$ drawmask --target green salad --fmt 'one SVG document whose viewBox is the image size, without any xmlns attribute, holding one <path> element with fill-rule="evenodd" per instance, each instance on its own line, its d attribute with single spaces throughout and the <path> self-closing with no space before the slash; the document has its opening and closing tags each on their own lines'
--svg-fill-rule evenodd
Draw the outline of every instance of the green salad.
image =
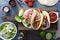
<svg viewBox="0 0 60 40">
<path fill-rule="evenodd" d="M 4 38 L 5 39 L 10 39 L 14 37 L 17 31 L 16 30 L 16 26 L 13 24 L 8 22 L 4 22 L 4 23 L 0 25 L 0 36 Z"/>
</svg>

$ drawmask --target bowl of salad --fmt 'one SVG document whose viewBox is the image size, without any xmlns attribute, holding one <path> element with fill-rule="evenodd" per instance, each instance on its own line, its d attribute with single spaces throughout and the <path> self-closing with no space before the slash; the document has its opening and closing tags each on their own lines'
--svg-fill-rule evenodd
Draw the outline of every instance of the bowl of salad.
<svg viewBox="0 0 60 40">
<path fill-rule="evenodd" d="M 4 40 L 11 40 L 15 37 L 17 33 L 17 29 L 15 25 L 16 24 L 14 24 L 11 22 L 2 22 L 4 23 L 0 24 L 0 38 L 2 38 Z"/>
</svg>

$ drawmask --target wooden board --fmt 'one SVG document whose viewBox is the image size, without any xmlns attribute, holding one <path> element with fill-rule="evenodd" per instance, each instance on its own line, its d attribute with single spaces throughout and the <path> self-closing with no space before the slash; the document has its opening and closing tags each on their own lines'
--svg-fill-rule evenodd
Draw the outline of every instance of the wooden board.
<svg viewBox="0 0 60 40">
<path fill-rule="evenodd" d="M 17 21 L 13 18 L 15 17 L 7 16 L 3 16 L 2 18 L 4 22 L 8 21 L 12 21 L 16 22 Z M 55 23 L 50 25 L 52 26 L 48 29 L 46 30 L 51 31 L 56 31 L 58 27 L 58 22 Z M 22 23 L 18 23 L 18 30 L 33 30 L 25 27 L 24 27 Z"/>
<path fill-rule="evenodd" d="M 2 17 L 3 21 L 15 21 L 16 23 L 15 17 L 9 16 L 4 16 Z M 58 27 L 58 22 L 55 23 L 50 25 L 52 26 L 48 29 L 46 30 L 51 31 L 56 31 Z M 21 30 L 33 30 L 25 27 L 24 27 L 22 23 L 18 23 L 18 29 Z M 50 11 L 57 11 L 57 9 L 55 8 L 51 8 L 47 7 L 49 8 L 42 8 L 42 10 L 45 10 L 49 12 Z M 20 8 L 19 9 L 20 11 Z"/>
<path fill-rule="evenodd" d="M 48 7 L 44 8 L 41 8 L 41 10 L 45 11 L 49 11 L 47 12 L 52 11 L 58 11 L 58 9 L 53 7 Z M 23 8 L 25 10 L 30 8 Z M 18 9 L 18 10 L 19 11 L 21 8 Z M 38 8 L 33 8 L 36 9 Z"/>
</svg>

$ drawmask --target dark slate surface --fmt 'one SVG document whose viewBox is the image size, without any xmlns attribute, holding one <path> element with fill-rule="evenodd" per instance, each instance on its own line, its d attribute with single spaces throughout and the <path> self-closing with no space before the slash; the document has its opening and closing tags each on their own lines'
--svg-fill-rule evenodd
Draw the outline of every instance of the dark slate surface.
<svg viewBox="0 0 60 40">
<path fill-rule="evenodd" d="M 3 12 L 2 9 L 4 6 L 8 6 L 10 8 L 10 12 L 7 14 L 7 16 L 15 16 L 18 13 L 18 9 L 19 7 L 22 8 L 18 5 L 17 0 L 16 0 L 16 3 L 17 4 L 16 7 L 12 7 L 8 4 L 9 3 L 9 0 L 0 0 L 0 23 L 2 23 L 2 19 L 1 18 L 2 16 L 5 16 L 6 14 Z M 43 40 L 42 38 L 39 38 L 34 34 L 35 32 L 31 31 L 29 32 L 30 33 L 30 38 L 28 38 L 28 35 L 27 38 L 28 40 Z M 36 2 L 34 3 L 34 8 L 44 8 L 48 6 L 44 6 L 38 3 L 38 1 L 37 0 L 35 0 Z M 55 5 L 51 7 L 55 7 L 55 8 L 58 8 L 58 11 L 60 16 L 60 0 L 59 0 L 59 2 Z M 17 33 L 16 37 L 13 40 L 19 40 L 17 39 L 19 34 L 19 31 Z M 23 8 L 28 8 L 28 6 L 25 5 L 23 5 Z M 55 39 L 52 39 L 52 40 L 55 40 Z M 60 40 L 60 39 L 57 39 L 57 40 Z M 31 34 L 32 32 L 33 34 Z M 35 37 L 32 37 L 35 36 Z M 33 34 L 34 34 L 34 35 Z M 33 35 L 33 36 L 32 35 Z M 34 38 L 35 38 L 35 39 Z M 1 40 L 1 39 L 0 39 Z"/>
</svg>

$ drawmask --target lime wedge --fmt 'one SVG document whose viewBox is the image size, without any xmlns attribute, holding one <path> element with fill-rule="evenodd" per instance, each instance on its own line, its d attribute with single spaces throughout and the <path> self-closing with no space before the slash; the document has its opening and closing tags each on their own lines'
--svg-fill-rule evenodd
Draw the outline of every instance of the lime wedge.
<svg viewBox="0 0 60 40">
<path fill-rule="evenodd" d="M 41 37 L 45 37 L 45 34 L 47 34 L 43 31 L 41 31 L 40 34 Z"/>
<path fill-rule="evenodd" d="M 52 38 L 52 34 L 51 33 L 47 33 L 46 35 L 46 39 L 49 40 Z"/>
<path fill-rule="evenodd" d="M 19 16 L 15 16 L 15 20 L 18 22 L 22 22 L 23 18 Z"/>
<path fill-rule="evenodd" d="M 18 16 L 23 16 L 24 12 L 24 9 L 20 9 L 22 10 L 19 10 L 19 12 Z"/>
</svg>

